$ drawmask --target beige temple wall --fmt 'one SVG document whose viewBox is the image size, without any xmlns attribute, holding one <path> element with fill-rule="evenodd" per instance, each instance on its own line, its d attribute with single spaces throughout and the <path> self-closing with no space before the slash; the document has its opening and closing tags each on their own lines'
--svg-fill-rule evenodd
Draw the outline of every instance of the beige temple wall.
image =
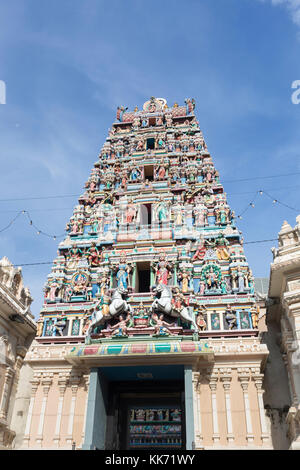
<svg viewBox="0 0 300 470">
<path fill-rule="evenodd" d="M 264 440 L 262 440 L 262 432 L 257 391 L 255 382 L 251 376 L 250 368 L 243 364 L 229 363 L 226 364 L 226 369 L 231 369 L 229 381 L 223 379 L 216 365 L 214 368 L 212 374 L 215 378 L 212 383 L 210 376 L 200 371 L 200 382 L 194 395 L 194 408 L 196 411 L 200 401 L 200 414 L 195 418 L 196 438 L 196 448 L 237 448 L 254 447 L 259 448 L 263 447 L 272 448 L 272 443 L 270 437 L 270 421 L 264 409 L 264 416 L 266 424 L 268 436 L 264 436 Z M 243 385 L 246 389 L 248 395 L 250 420 L 248 418 L 248 426 L 252 426 L 252 433 L 247 433 L 245 406 L 243 391 L 240 378 L 242 374 L 237 372 L 239 368 L 246 369 L 247 375 L 244 370 L 242 378 L 247 378 L 248 374 L 248 380 L 243 381 Z M 224 383 L 228 391 L 230 402 L 232 429 L 232 433 L 228 434 L 226 406 L 225 396 Z M 217 419 L 214 427 L 214 422 L 212 400 L 212 394 L 215 390 L 216 396 Z M 261 364 L 257 363 L 251 365 L 253 369 L 259 370 Z M 198 432 L 199 426 L 197 422 L 200 418 L 201 433 Z M 197 434 L 202 436 L 202 440 L 197 439 Z M 193 373 L 197 377 L 198 373 Z"/>
<path fill-rule="evenodd" d="M 21 369 L 19 379 L 17 391 L 14 403 L 11 425 L 12 430 L 16 432 L 16 436 L 13 443 L 13 448 L 17 449 L 21 446 L 23 441 L 30 399 L 31 391 L 31 385 L 30 381 L 33 376 L 33 370 L 28 364 L 24 364 Z"/>
<path fill-rule="evenodd" d="M 193 372 L 195 431 L 195 441 L 196 449 L 227 448 L 274 448 L 270 435 L 271 429 L 271 422 L 264 408 L 261 416 L 259 411 L 258 392 L 265 393 L 263 387 L 264 369 L 268 353 L 267 347 L 257 338 L 234 338 L 230 339 L 213 339 L 208 342 L 215 352 L 213 361 Z M 71 449 L 74 441 L 77 448 L 81 448 L 83 443 L 88 389 L 89 371 L 88 366 L 82 365 L 82 369 L 72 367 L 64 358 L 74 345 L 60 345 L 62 344 L 43 345 L 35 342 L 27 354 L 25 363 L 32 370 L 31 393 L 27 395 L 26 427 L 30 419 L 30 403 L 33 405 L 29 436 L 25 434 L 21 448 L 41 449 Z M 229 394 L 231 411 L 232 433 L 228 435 L 225 391 Z M 251 432 L 247 433 L 245 405 L 243 388 L 248 397 Z M 218 430 L 214 433 L 212 398 L 214 391 L 216 395 L 217 421 Z M 41 424 L 43 403 L 46 403 L 42 435 L 38 435 L 38 429 Z M 168 358 L 164 356 L 161 363 L 167 365 Z M 265 428 L 262 433 L 261 419 L 263 419 Z M 61 420 L 59 424 L 59 409 L 61 403 Z M 72 406 L 74 410 L 72 423 Z"/>
<path fill-rule="evenodd" d="M 85 412 L 88 392 L 86 384 L 86 376 L 79 372 L 76 373 L 74 378 L 72 367 L 56 370 L 48 368 L 34 370 L 35 383 L 33 389 L 35 393 L 31 395 L 34 399 L 29 435 L 25 436 L 20 448 L 43 449 L 59 448 L 64 449 L 71 449 L 74 441 L 77 448 L 81 448 L 84 435 L 84 428 Z M 60 402 L 62 405 L 60 414 L 59 412 Z"/>
</svg>

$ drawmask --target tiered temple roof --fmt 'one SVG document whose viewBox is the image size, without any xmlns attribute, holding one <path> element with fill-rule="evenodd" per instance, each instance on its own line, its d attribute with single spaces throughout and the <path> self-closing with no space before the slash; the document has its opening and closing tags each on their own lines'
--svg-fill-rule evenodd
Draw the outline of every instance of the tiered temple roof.
<svg viewBox="0 0 300 470">
<path fill-rule="evenodd" d="M 117 108 L 117 115 L 72 216 L 66 227 L 67 237 L 59 244 L 58 253 L 45 286 L 45 298 L 38 329 L 39 341 L 107 342 L 115 339 L 149 337 L 151 341 L 162 337 L 175 338 L 221 336 L 256 335 L 258 312 L 254 295 L 254 280 L 244 253 L 242 237 L 235 223 L 235 214 L 228 205 L 225 193 L 194 113 L 195 101 L 187 98 L 183 106 L 168 106 L 166 100 L 152 97 L 140 110 L 129 111 L 123 107 Z"/>
</svg>

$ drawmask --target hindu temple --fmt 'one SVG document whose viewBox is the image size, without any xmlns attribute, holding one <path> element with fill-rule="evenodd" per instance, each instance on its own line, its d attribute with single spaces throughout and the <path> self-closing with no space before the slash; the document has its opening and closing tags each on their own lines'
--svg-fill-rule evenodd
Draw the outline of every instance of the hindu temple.
<svg viewBox="0 0 300 470">
<path fill-rule="evenodd" d="M 272 448 L 269 419 L 263 404 L 263 372 L 269 351 L 259 336 L 260 311 L 255 294 L 253 275 L 245 256 L 242 236 L 237 226 L 234 211 L 229 207 L 219 173 L 215 167 L 195 114 L 195 100 L 186 98 L 182 105 L 169 106 L 165 99 L 152 97 L 139 109 L 118 108 L 115 119 L 72 215 L 66 226 L 66 237 L 60 244 L 44 289 L 44 301 L 39 318 L 37 335 L 25 359 L 32 369 L 31 392 L 23 443 L 24 448 L 61 449 L 156 450 L 185 449 Z"/>
</svg>

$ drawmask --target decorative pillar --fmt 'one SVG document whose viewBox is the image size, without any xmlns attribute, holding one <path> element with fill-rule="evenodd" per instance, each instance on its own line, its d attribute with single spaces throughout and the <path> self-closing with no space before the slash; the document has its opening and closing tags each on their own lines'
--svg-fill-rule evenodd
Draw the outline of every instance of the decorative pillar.
<svg viewBox="0 0 300 470">
<path fill-rule="evenodd" d="M 21 345 L 18 345 L 16 349 L 16 358 L 14 368 L 15 374 L 13 383 L 13 387 L 16 391 L 17 389 L 19 380 L 20 372 L 22 366 L 27 352 L 27 348 Z"/>
<path fill-rule="evenodd" d="M 67 335 L 67 336 L 71 336 L 72 328 L 73 323 L 74 319 L 75 318 L 71 317 L 70 316 L 69 321 Z"/>
<path fill-rule="evenodd" d="M 83 334 L 84 319 L 85 318 L 81 318 L 80 321 L 80 327 L 79 336 L 82 336 Z"/>
<path fill-rule="evenodd" d="M 58 381 L 59 395 L 57 411 L 56 419 L 55 432 L 53 440 L 54 446 L 58 448 L 59 447 L 60 437 L 60 428 L 61 424 L 62 412 L 64 396 L 68 379 L 69 375 L 66 373 L 59 373 Z"/>
<path fill-rule="evenodd" d="M 292 378 L 292 375 L 290 371 L 289 364 L 288 354 L 285 352 L 283 353 L 282 354 L 282 358 L 287 372 L 288 380 L 288 385 L 290 393 L 291 400 L 293 405 L 297 403 L 297 394 L 296 394 Z"/>
<path fill-rule="evenodd" d="M 185 409 L 186 431 L 186 450 L 193 450 L 195 442 L 194 431 L 194 406 L 193 397 L 193 374 L 191 365 L 184 365 L 184 375 L 185 397 Z"/>
<path fill-rule="evenodd" d="M 35 373 L 33 379 L 29 382 L 31 382 L 31 394 L 29 406 L 26 423 L 23 441 L 22 446 L 22 448 L 29 448 L 30 432 L 33 410 L 35 400 L 36 392 L 38 388 L 40 381 L 41 374 L 37 373 L 36 375 Z"/>
<path fill-rule="evenodd" d="M 136 280 L 137 268 L 137 264 L 135 261 L 133 264 L 133 271 L 131 285 L 134 288 L 132 289 L 136 289 Z"/>
<path fill-rule="evenodd" d="M 198 373 L 194 375 L 193 382 L 194 390 L 194 394 L 195 414 L 194 412 L 195 420 L 195 439 L 196 449 L 202 448 L 203 446 L 202 426 L 201 419 L 201 413 L 200 394 L 201 390 L 200 389 L 200 377 L 201 377 L 200 373 Z"/>
<path fill-rule="evenodd" d="M 73 429 L 74 419 L 76 400 L 78 388 L 79 382 L 80 384 L 81 377 L 80 375 L 72 374 L 69 379 L 69 383 L 71 386 L 72 396 L 70 406 L 69 417 L 67 433 L 66 443 L 70 445 L 72 445 L 73 441 Z"/>
<path fill-rule="evenodd" d="M 83 450 L 105 450 L 106 423 L 107 419 L 107 393 L 105 380 L 100 374 L 98 368 L 92 368 L 90 374 L 90 378 L 87 409 L 85 431 L 85 437 L 84 444 L 82 447 Z M 102 419 L 99 419 L 100 415 Z"/>
<path fill-rule="evenodd" d="M 85 435 L 86 419 L 87 413 L 88 397 L 88 393 L 86 393 L 86 398 L 84 415 L 83 419 L 82 438 L 82 442 L 81 446 L 82 446 L 84 441 Z M 84 375 L 83 378 L 83 383 L 84 391 L 87 392 L 88 392 L 89 386 L 90 376 L 88 375 Z"/>
<path fill-rule="evenodd" d="M 261 431 L 261 435 L 262 443 L 268 443 L 270 439 L 270 437 L 266 421 L 264 406 L 263 399 L 263 392 L 262 387 L 263 379 L 264 375 L 260 373 L 259 369 L 254 369 L 252 372 L 252 378 L 254 381 L 257 391 L 258 404 L 259 408 L 260 421 Z"/>
<path fill-rule="evenodd" d="M 12 380 L 14 376 L 14 371 L 11 367 L 7 366 L 5 373 L 2 396 L 0 406 L 0 419 L 6 421 L 7 417 L 7 412 L 9 401 L 10 392 L 12 383 Z"/>
<path fill-rule="evenodd" d="M 253 443 L 254 439 L 252 424 L 250 406 L 248 392 L 248 387 L 250 378 L 249 369 L 239 369 L 238 367 L 239 381 L 240 381 L 243 393 L 246 424 L 246 438 L 249 444 Z"/>
<path fill-rule="evenodd" d="M 294 406 L 295 404 L 296 406 L 299 402 L 300 391 L 299 388 L 299 376 L 298 378 L 299 372 L 299 368 L 298 364 L 293 364 L 292 358 L 292 354 L 293 354 L 295 350 L 294 345 L 295 341 L 293 335 L 287 335 L 286 341 L 285 342 L 285 346 L 287 354 L 287 360 L 286 362 L 289 375 L 290 379 L 293 397 L 292 397 Z"/>
<path fill-rule="evenodd" d="M 228 443 L 233 443 L 234 441 L 234 436 L 232 422 L 231 403 L 230 390 L 232 377 L 231 376 L 231 369 L 229 368 L 222 370 L 221 382 L 223 383 L 223 384 L 225 399 L 226 416 L 227 430 L 227 439 Z"/>
<path fill-rule="evenodd" d="M 49 391 L 53 380 L 53 375 L 54 374 L 50 373 L 49 374 L 45 373 L 42 377 L 41 382 L 43 389 L 44 396 L 43 396 L 41 409 L 40 414 L 40 418 L 39 422 L 37 435 L 36 439 L 36 443 L 38 447 L 42 447 L 43 436 L 44 426 L 45 414 L 48 396 Z"/>
<path fill-rule="evenodd" d="M 220 440 L 219 428 L 218 423 L 217 399 L 216 393 L 217 389 L 218 376 L 217 372 L 213 372 L 211 376 L 209 378 L 209 385 L 211 392 L 212 413 L 213 423 L 213 434 L 212 438 L 214 443 L 218 443 Z"/>
<path fill-rule="evenodd" d="M 220 330 L 224 330 L 225 329 L 224 322 L 224 312 L 221 311 L 216 313 L 219 313 L 220 325 Z"/>
</svg>

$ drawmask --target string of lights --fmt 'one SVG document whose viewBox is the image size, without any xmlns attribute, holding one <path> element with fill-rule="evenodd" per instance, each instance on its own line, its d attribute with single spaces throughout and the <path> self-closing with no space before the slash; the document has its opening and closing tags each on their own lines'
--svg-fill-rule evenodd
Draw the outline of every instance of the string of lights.
<svg viewBox="0 0 300 470">
<path fill-rule="evenodd" d="M 56 195 L 40 196 L 26 197 L 14 198 L 10 198 L 0 199 L 0 203 L 3 202 L 25 201 L 32 200 L 39 200 L 56 199 L 78 197 L 82 194 L 70 194 L 68 195 Z M 240 178 L 229 180 L 222 180 L 222 184 L 225 183 L 233 183 L 238 182 L 253 181 L 283 177 L 295 176 L 300 174 L 300 172 L 295 172 L 291 173 L 273 175 L 259 176 L 255 176 L 247 178 Z M 234 193 L 237 194 L 243 194 L 241 193 Z M 288 189 L 291 187 L 287 188 Z M 286 188 L 281 188 L 284 189 Z"/>
<path fill-rule="evenodd" d="M 265 195 L 269 198 L 272 199 L 273 204 L 278 204 L 283 206 L 298 213 L 300 213 L 300 209 L 295 208 L 282 202 L 276 198 L 265 191 L 264 190 L 260 190 L 256 192 L 254 197 L 252 200 L 246 207 L 237 217 L 237 218 L 242 219 L 242 215 L 251 207 L 254 208 L 255 206 L 254 202 L 256 199 L 258 195 Z"/>
<path fill-rule="evenodd" d="M 32 212 L 40 212 L 71 211 L 75 208 L 70 206 L 68 207 L 57 207 L 37 208 L 33 208 L 27 209 L 27 211 Z M 262 190 L 266 193 L 267 191 L 271 191 L 274 189 L 277 191 L 282 191 L 286 190 L 299 189 L 300 185 L 296 185 L 294 186 L 288 186 L 282 187 L 270 188 L 266 190 Z M 237 196 L 249 194 L 253 194 L 253 191 L 231 192 L 227 192 L 226 190 L 226 195 L 229 196 Z M 0 210 L 0 214 L 3 213 L 17 213 L 23 210 L 21 209 L 9 209 L 5 210 Z M 22 201 L 25 199 L 17 199 Z M 255 195 L 258 191 L 258 189 L 255 193 Z"/>
<path fill-rule="evenodd" d="M 37 235 L 42 235 L 46 236 L 55 240 L 58 238 L 61 238 L 65 236 L 65 233 L 57 235 L 53 234 L 50 234 L 44 231 L 37 227 L 37 226 L 33 221 L 28 210 L 22 210 L 17 213 L 17 214 L 9 223 L 9 224 L 2 229 L 0 229 L 0 233 L 1 233 L 9 229 L 13 224 L 21 215 L 25 215 L 29 221 L 29 225 L 33 227 L 36 231 Z"/>
<path fill-rule="evenodd" d="M 16 264 L 18 263 L 12 265 L 14 267 L 20 267 L 33 266 L 48 265 L 53 264 L 53 261 L 46 261 L 44 262 L 25 263 Z M 243 242 L 243 245 L 250 244 L 265 243 L 270 242 L 277 241 L 277 238 L 273 238 L 275 239 L 271 239 L 257 240 L 253 241 Z M 7 265 L 7 267 L 11 266 L 11 265 Z"/>
<path fill-rule="evenodd" d="M 4 228 L 0 229 L 0 233 L 1 233 L 9 229 L 13 224 L 21 215 L 25 215 L 29 221 L 29 225 L 33 227 L 36 231 L 37 235 L 43 235 L 55 239 L 65 237 L 65 233 L 57 235 L 48 233 L 40 229 L 33 221 L 28 210 L 23 209 L 23 210 L 17 212 L 16 216 L 7 224 Z M 261 189 L 261 190 L 255 192 L 254 196 L 241 213 L 237 215 L 237 219 L 242 219 L 242 216 L 251 208 L 255 207 L 254 201 L 255 202 L 258 195 L 265 195 L 272 200 L 273 204 L 278 204 L 283 206 L 300 214 L 300 210 L 284 203 L 267 192 Z"/>
</svg>

